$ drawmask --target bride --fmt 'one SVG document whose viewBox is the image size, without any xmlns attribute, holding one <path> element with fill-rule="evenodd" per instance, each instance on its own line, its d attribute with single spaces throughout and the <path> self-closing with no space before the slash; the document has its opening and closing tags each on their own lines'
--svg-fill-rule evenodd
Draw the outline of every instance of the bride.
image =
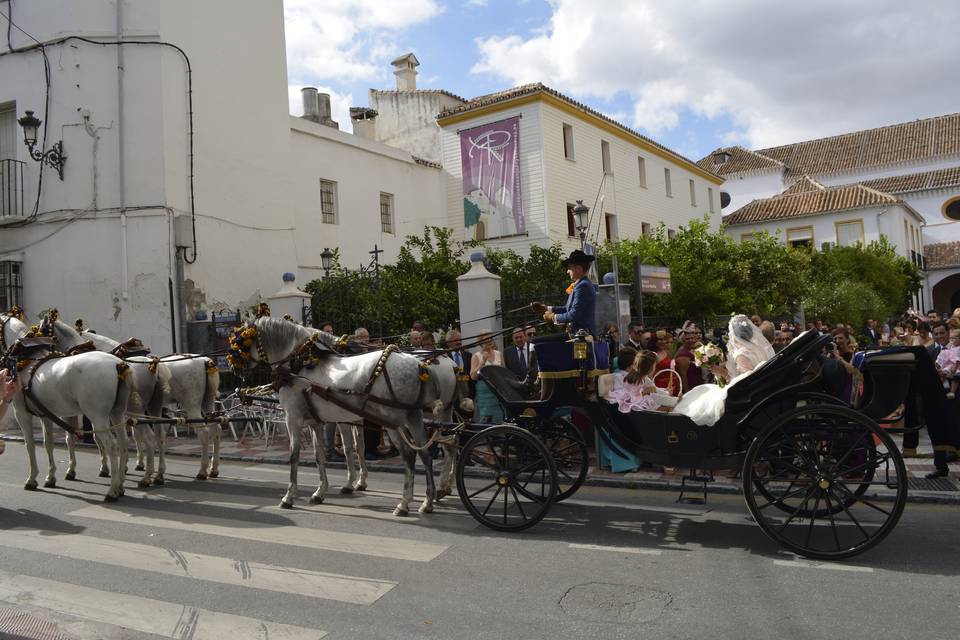
<svg viewBox="0 0 960 640">
<path fill-rule="evenodd" d="M 728 356 L 726 367 L 716 367 L 714 373 L 718 376 L 730 381 L 724 388 L 714 384 L 705 384 L 694 388 L 683 397 L 674 408 L 672 412 L 688 416 L 695 424 L 712 426 L 723 416 L 728 389 L 750 375 L 754 369 L 774 355 L 773 348 L 747 316 L 741 314 L 731 318 L 728 328 Z"/>
</svg>

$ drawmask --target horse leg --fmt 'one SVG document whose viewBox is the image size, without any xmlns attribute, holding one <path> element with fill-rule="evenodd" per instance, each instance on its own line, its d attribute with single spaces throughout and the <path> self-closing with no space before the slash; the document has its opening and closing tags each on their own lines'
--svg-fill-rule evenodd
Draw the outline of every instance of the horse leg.
<svg viewBox="0 0 960 640">
<path fill-rule="evenodd" d="M 139 425 L 131 427 L 137 456 L 137 463 L 135 467 L 135 471 L 144 471 L 145 467 L 144 461 L 146 444 L 143 439 L 144 435 Z"/>
<path fill-rule="evenodd" d="M 212 452 L 211 465 L 209 475 L 210 478 L 217 478 L 219 475 L 220 449 L 222 430 L 222 424 L 218 421 L 208 423 L 212 444 Z"/>
<path fill-rule="evenodd" d="M 297 481 L 298 467 L 301 445 L 301 433 L 302 421 L 293 418 L 288 411 L 286 418 L 286 424 L 290 443 L 289 448 L 290 456 L 289 460 L 290 476 L 287 492 L 282 499 L 280 505 L 281 508 L 289 509 L 293 507 L 297 492 Z"/>
<path fill-rule="evenodd" d="M 436 489 L 432 466 L 432 457 L 429 448 L 424 446 L 426 439 L 420 434 L 416 434 L 421 437 L 414 436 L 415 443 L 417 447 L 422 447 L 419 451 L 419 456 L 425 468 L 426 492 L 426 496 L 418 511 L 421 513 L 432 513 L 436 499 Z"/>
<path fill-rule="evenodd" d="M 76 450 L 77 436 L 73 434 L 79 431 L 80 421 L 78 417 L 74 416 L 66 419 L 73 429 L 73 433 L 68 433 L 66 439 L 68 454 L 68 467 L 65 476 L 65 480 L 72 481 L 76 479 Z"/>
<path fill-rule="evenodd" d="M 38 486 L 37 479 L 38 471 L 38 467 L 36 459 L 36 449 L 34 437 L 33 422 L 33 416 L 27 412 L 24 405 L 20 405 L 16 410 L 16 416 L 21 429 L 28 457 L 30 470 L 29 471 L 28 478 L 24 485 L 24 490 L 35 490 Z"/>
<path fill-rule="evenodd" d="M 44 488 L 52 488 L 56 487 L 56 466 L 54 456 L 54 441 L 53 424 L 48 418 L 42 418 L 41 421 L 43 429 L 43 435 L 44 447 L 48 460 L 48 473 L 45 479 Z"/>
<path fill-rule="evenodd" d="M 142 451 L 145 456 L 145 465 L 138 465 L 138 469 L 143 470 L 143 475 L 141 479 L 138 483 L 138 488 L 143 489 L 150 487 L 154 470 L 154 450 L 155 448 L 153 431 L 150 425 L 144 424 L 137 424 L 135 428 L 140 444 L 138 450 L 138 454 Z"/>
<path fill-rule="evenodd" d="M 353 429 L 355 444 L 358 453 L 359 469 L 359 476 L 354 487 L 355 490 L 360 491 L 366 490 L 367 486 L 368 469 L 365 457 L 365 432 L 363 423 L 355 424 Z"/>
<path fill-rule="evenodd" d="M 116 466 L 118 472 L 116 476 L 112 478 L 112 484 L 116 489 L 117 496 L 124 496 L 124 484 L 126 477 L 129 454 L 125 415 L 109 417 L 109 428 L 115 440 L 115 445 L 117 453 Z"/>
<path fill-rule="evenodd" d="M 110 478 L 109 462 L 108 464 L 107 452 L 102 443 L 106 441 L 98 438 L 91 422 L 91 429 L 93 432 L 94 442 L 96 443 L 100 457 L 100 469 L 98 473 L 98 477 L 106 478 Z"/>
<path fill-rule="evenodd" d="M 207 424 L 197 425 L 196 430 L 201 449 L 200 460 L 201 465 L 200 470 L 196 476 L 197 480 L 206 480 L 208 477 L 209 436 L 210 432 Z M 201 416 L 187 414 L 192 418 Z"/>
<path fill-rule="evenodd" d="M 452 486 L 454 478 L 458 452 L 457 447 L 448 443 L 443 443 L 440 445 L 444 452 L 444 461 L 440 473 L 440 483 L 437 490 L 436 499 L 438 501 L 452 493 Z"/>
<path fill-rule="evenodd" d="M 161 486 L 165 484 L 165 457 L 166 435 L 166 429 L 167 425 L 163 424 L 157 424 L 152 427 L 155 433 L 155 437 L 158 443 L 158 464 L 156 473 L 151 483 L 156 486 Z"/>
<path fill-rule="evenodd" d="M 116 484 L 119 477 L 119 458 L 116 439 L 114 434 L 107 423 L 108 419 L 99 418 L 95 420 L 93 416 L 88 416 L 91 420 L 95 441 L 107 457 L 108 473 L 111 480 L 107 492 L 104 497 L 104 502 L 116 502 L 119 498 L 119 493 L 116 489 Z"/>
<path fill-rule="evenodd" d="M 312 495 L 310 499 L 310 504 L 319 504 L 323 502 L 325 494 L 329 486 L 328 479 L 325 467 L 326 461 L 325 449 L 323 442 L 323 425 L 310 423 L 310 428 L 315 460 L 317 465 L 320 481 L 317 489 Z"/>
<path fill-rule="evenodd" d="M 345 423 L 339 422 L 337 426 L 343 444 L 346 468 L 347 472 L 347 483 L 341 487 L 340 494 L 349 494 L 353 492 L 357 474 L 355 460 L 357 452 L 355 436 L 355 426 L 350 423 Z"/>
<path fill-rule="evenodd" d="M 391 438 L 398 449 L 404 464 L 404 476 L 403 489 L 401 501 L 393 512 L 395 516 L 407 516 L 409 513 L 409 505 L 413 498 L 414 490 L 415 470 L 416 452 L 407 445 L 403 437 L 399 436 L 394 438 L 391 433 Z"/>
</svg>

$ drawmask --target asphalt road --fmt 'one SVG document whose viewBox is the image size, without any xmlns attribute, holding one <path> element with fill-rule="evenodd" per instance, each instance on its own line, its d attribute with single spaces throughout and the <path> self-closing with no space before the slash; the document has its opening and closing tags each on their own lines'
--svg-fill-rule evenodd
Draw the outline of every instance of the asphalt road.
<svg viewBox="0 0 960 640">
<path fill-rule="evenodd" d="M 323 506 L 307 504 L 316 472 L 301 468 L 301 502 L 291 511 L 276 508 L 286 483 L 286 468 L 224 462 L 219 480 L 195 481 L 196 459 L 170 459 L 166 486 L 141 492 L 128 480 L 125 498 L 113 506 L 102 503 L 106 480 L 95 477 L 97 463 L 90 451 L 79 452 L 79 480 L 35 493 L 22 490 L 27 464 L 21 444 L 9 442 L 0 466 L 0 630 L 50 623 L 49 638 L 320 638 L 626 638 L 782 638 L 791 640 L 872 636 L 931 640 L 960 638 L 960 508 L 953 506 L 910 504 L 897 529 L 877 548 L 843 563 L 811 563 L 779 550 L 752 522 L 740 497 L 711 495 L 707 506 L 676 505 L 674 493 L 587 487 L 535 528 L 520 534 L 500 534 L 477 525 L 454 497 L 445 499 L 434 514 L 393 517 L 401 476 L 375 473 L 365 494 L 339 495 L 340 472 L 332 473 L 332 490 Z"/>
</svg>

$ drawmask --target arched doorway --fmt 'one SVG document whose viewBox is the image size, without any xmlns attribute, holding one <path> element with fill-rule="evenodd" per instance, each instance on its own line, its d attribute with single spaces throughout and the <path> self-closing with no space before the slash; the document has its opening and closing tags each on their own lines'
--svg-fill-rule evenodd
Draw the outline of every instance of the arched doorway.
<svg viewBox="0 0 960 640">
<path fill-rule="evenodd" d="M 949 313 L 960 306 L 960 272 L 947 277 L 935 284 L 932 291 L 932 298 L 934 307 L 937 311 Z"/>
</svg>

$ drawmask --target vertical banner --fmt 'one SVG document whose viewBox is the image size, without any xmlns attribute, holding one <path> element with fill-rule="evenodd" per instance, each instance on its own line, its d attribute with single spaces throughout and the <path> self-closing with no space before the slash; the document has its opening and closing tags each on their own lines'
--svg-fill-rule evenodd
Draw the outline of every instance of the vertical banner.
<svg viewBox="0 0 960 640">
<path fill-rule="evenodd" d="M 521 200 L 519 165 L 519 115 L 501 121 L 461 131 L 460 136 L 465 235 L 467 240 L 479 240 L 525 233 L 525 222 Z"/>
</svg>

